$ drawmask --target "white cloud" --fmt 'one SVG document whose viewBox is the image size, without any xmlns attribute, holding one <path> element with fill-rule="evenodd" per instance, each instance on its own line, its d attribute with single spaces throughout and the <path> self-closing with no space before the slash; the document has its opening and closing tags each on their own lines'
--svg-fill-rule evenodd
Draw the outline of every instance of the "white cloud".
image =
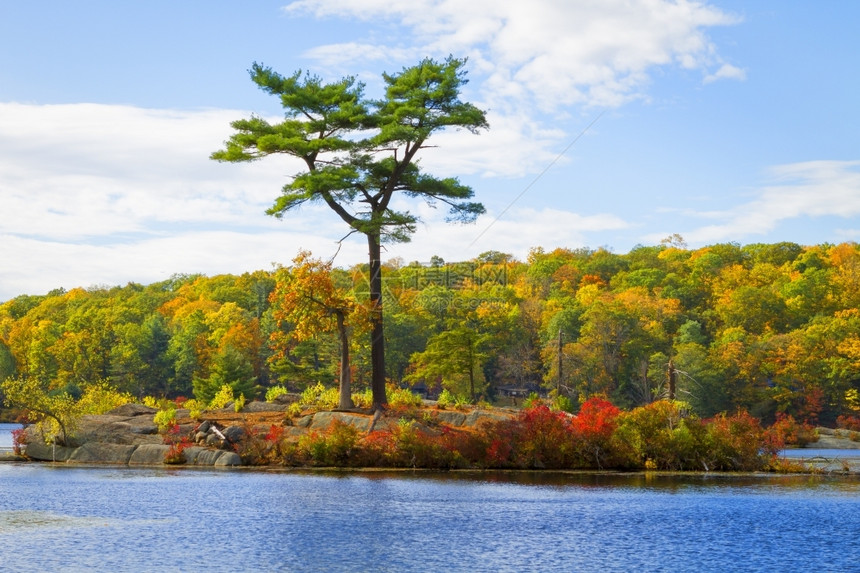
<svg viewBox="0 0 860 573">
<path fill-rule="evenodd" d="M 828 217 L 851 218 L 860 216 L 860 161 L 833 161 L 821 160 L 775 166 L 771 171 L 773 184 L 762 187 L 756 193 L 756 198 L 724 212 L 686 213 L 686 219 L 696 216 L 721 222 L 700 227 L 682 234 L 690 243 L 703 244 L 728 240 L 734 241 L 744 237 L 765 235 L 787 221 L 810 217 L 815 218 Z M 843 229 L 833 234 L 848 238 L 857 234 L 855 230 Z"/>
<path fill-rule="evenodd" d="M 220 164 L 207 159 L 230 133 L 229 122 L 249 114 L 233 110 L 164 111 L 122 106 L 81 104 L 48 106 L 0 103 L 0 201 L 4 215 L 0 220 L 0 301 L 24 293 L 42 293 L 52 288 L 157 281 L 177 272 L 222 273 L 267 268 L 271 262 L 288 263 L 302 247 L 326 258 L 338 251 L 336 241 L 346 235 L 346 226 L 323 205 L 307 205 L 279 220 L 264 214 L 291 173 L 301 166 L 279 158 L 247 164 Z M 498 128 L 477 136 L 465 131 L 439 133 L 437 147 L 426 150 L 422 162 L 429 171 L 446 177 L 470 174 L 517 176 L 534 167 L 547 165 L 554 157 L 542 151 L 545 142 L 556 142 L 562 132 L 503 122 Z M 593 225 L 616 224 L 550 212 L 513 211 L 520 214 L 496 223 L 487 238 L 499 239 L 498 246 L 521 254 L 545 240 L 562 242 Z M 429 227 L 422 227 L 413 244 L 392 246 L 389 251 L 412 252 L 422 260 L 438 252 L 453 260 L 462 254 L 463 240 L 474 241 L 478 228 L 443 224 L 444 213 L 417 204 Z M 343 245 L 336 264 L 348 265 L 363 261 L 367 247 L 355 236 Z M 473 255 L 491 247 L 475 246 Z M 524 130 L 532 136 L 521 140 Z M 403 206 L 415 210 L 415 202 Z"/>
<path fill-rule="evenodd" d="M 406 34 L 387 42 L 375 41 L 356 51 L 355 44 L 314 48 L 308 55 L 320 58 L 322 64 L 334 66 L 365 61 L 369 57 L 389 62 L 396 54 L 413 60 L 414 54 L 442 56 L 451 53 L 470 56 L 474 72 L 488 77 L 483 98 L 493 109 L 539 105 L 546 110 L 556 110 L 572 104 L 616 106 L 641 96 L 651 68 L 673 64 L 702 71 L 710 78 L 739 77 L 741 70 L 721 61 L 705 32 L 708 27 L 735 24 L 738 18 L 701 2 L 657 0 L 603 0 L 590 2 L 562 0 L 535 0 L 527 1 L 473 0 L 467 3 L 444 0 L 426 0 L 395 4 L 372 0 L 301 0 L 285 6 L 289 13 L 310 13 L 318 17 L 357 18 L 366 21 L 394 21 L 406 27 Z"/>
<path fill-rule="evenodd" d="M 233 274 L 271 268 L 272 264 L 288 264 L 300 249 L 307 249 L 324 258 L 332 257 L 339 250 L 336 241 L 340 236 L 291 232 L 285 224 L 284 230 L 259 233 L 246 233 L 215 230 L 172 234 L 128 242 L 115 241 L 104 244 L 88 244 L 53 241 L 0 234 L 0 302 L 21 294 L 42 294 L 52 289 L 124 284 L 128 282 L 149 283 L 167 279 L 174 273 Z M 354 263 L 362 260 L 366 252 L 360 243 L 350 242 L 343 245 L 337 260 Z"/>
<path fill-rule="evenodd" d="M 354 74 L 356 69 L 365 69 L 369 62 L 383 63 L 391 71 L 427 56 L 441 58 L 451 54 L 469 57 L 469 77 L 475 82 L 464 87 L 464 98 L 489 111 L 491 130 L 476 143 L 457 138 L 464 151 L 457 165 L 459 174 L 475 172 L 475 159 L 480 160 L 480 171 L 486 175 L 515 176 L 538 172 L 551 162 L 589 112 L 577 117 L 574 109 L 609 108 L 647 97 L 646 90 L 655 69 L 669 65 L 702 71 L 704 81 L 742 77 L 744 71 L 723 61 L 705 32 L 711 27 L 735 24 L 740 19 L 706 3 L 683 0 L 531 0 L 527 2 L 515 0 L 418 0 L 393 4 L 377 0 L 297 0 L 284 7 L 286 13 L 324 18 L 355 19 L 372 24 L 366 37 L 356 41 L 315 47 L 303 54 L 333 75 Z M 378 73 L 360 74 L 371 88 L 377 86 Z M 436 160 L 431 152 L 425 164 Z"/>
<path fill-rule="evenodd" d="M 402 258 L 407 262 L 415 260 L 427 262 L 434 254 L 450 261 L 468 260 L 490 249 L 508 253 L 524 261 L 532 247 L 542 247 L 550 249 L 562 246 L 569 247 L 586 246 L 586 233 L 626 229 L 629 225 L 617 216 L 609 214 L 583 216 L 572 212 L 553 209 L 512 208 L 499 219 L 497 213 L 489 213 L 480 217 L 473 225 L 448 224 L 443 221 L 443 214 L 421 204 L 415 211 L 423 221 L 410 244 L 388 246 L 388 254 Z"/>
<path fill-rule="evenodd" d="M 209 160 L 208 154 L 218 148 L 229 133 L 229 122 L 243 114 L 236 111 L 209 111 L 179 112 L 93 104 L 47 105 L 0 104 L 0 191 L 6 216 L 0 219 L 0 232 L 56 238 L 81 238 L 144 231 L 153 224 L 236 224 L 260 216 L 284 181 L 284 163 L 233 166 L 225 167 Z"/>
<path fill-rule="evenodd" d="M 249 164 L 219 164 L 207 158 L 230 133 L 229 122 L 248 113 L 232 110 L 165 111 L 119 106 L 83 104 L 46 106 L 0 103 L 0 206 L 0 301 L 22 293 L 42 293 L 52 288 L 160 280 L 176 272 L 239 272 L 267 267 L 272 261 L 289 262 L 300 246 L 335 252 L 337 233 L 327 234 L 325 223 L 338 224 L 324 206 L 307 206 L 284 222 L 264 215 L 295 166 L 277 159 Z"/>
<path fill-rule="evenodd" d="M 746 80 L 746 71 L 730 64 L 723 64 L 717 71 L 706 76 L 702 81 L 706 84 L 723 79 Z"/>
</svg>

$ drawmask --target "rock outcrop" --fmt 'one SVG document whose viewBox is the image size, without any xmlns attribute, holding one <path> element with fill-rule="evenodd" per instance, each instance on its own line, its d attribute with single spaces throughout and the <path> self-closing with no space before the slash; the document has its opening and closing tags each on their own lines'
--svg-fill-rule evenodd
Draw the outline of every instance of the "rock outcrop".
<svg viewBox="0 0 860 573">
<path fill-rule="evenodd" d="M 232 408 L 203 412 L 202 421 L 192 420 L 187 410 L 176 410 L 178 432 L 171 437 L 180 445 L 167 445 L 153 420 L 158 410 L 137 404 L 127 404 L 100 416 L 84 416 L 77 422 L 75 432 L 66 445 L 46 445 L 45 439 L 31 428 L 25 433 L 23 455 L 34 460 L 86 464 L 106 464 L 140 466 L 160 465 L 168 462 L 196 466 L 230 467 L 242 465 L 242 460 L 236 450 L 250 432 L 263 436 L 273 425 L 283 426 L 285 437 L 296 439 L 309 432 L 323 432 L 336 423 L 351 425 L 363 433 L 388 429 L 399 422 L 397 415 L 375 416 L 365 410 L 321 411 L 307 414 L 294 420 L 287 416 L 286 411 L 292 400 L 292 396 L 278 403 L 250 402 L 239 414 Z M 466 411 L 425 408 L 415 423 L 423 432 L 439 433 L 442 426 L 462 428 L 476 427 L 484 423 L 508 419 L 515 415 L 514 411 L 473 409 Z"/>
<path fill-rule="evenodd" d="M 75 433 L 66 446 L 46 444 L 44 438 L 29 428 L 25 436 L 26 443 L 22 453 L 31 460 L 88 464 L 133 465 L 162 465 L 171 451 L 171 445 L 165 444 L 153 419 L 157 410 L 136 404 L 127 404 L 100 416 L 84 416 L 77 423 Z M 202 447 L 190 447 L 183 450 L 181 455 L 187 465 L 225 467 L 242 465 L 242 460 L 236 452 Z M 217 444 L 221 448 L 230 447 L 232 442 L 224 441 Z M 184 427 L 184 433 L 190 432 L 194 426 L 187 423 Z"/>
</svg>

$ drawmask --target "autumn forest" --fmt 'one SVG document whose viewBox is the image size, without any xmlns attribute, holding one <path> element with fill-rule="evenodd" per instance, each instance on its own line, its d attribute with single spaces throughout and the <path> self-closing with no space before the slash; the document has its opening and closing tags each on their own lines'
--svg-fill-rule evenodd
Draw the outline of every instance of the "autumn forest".
<svg viewBox="0 0 860 573">
<path fill-rule="evenodd" d="M 627 409 L 671 396 L 687 403 L 700 417 L 742 409 L 769 423 L 781 412 L 808 423 L 835 425 L 838 416 L 856 416 L 860 407 L 860 246 L 853 243 L 805 247 L 792 243 L 738 245 L 733 242 L 689 250 L 678 236 L 658 246 L 640 246 L 623 255 L 603 249 L 534 249 L 524 262 L 501 252 L 489 251 L 470 261 L 448 262 L 436 257 L 426 264 L 390 260 L 382 266 L 386 374 L 389 382 L 435 394 L 443 390 L 466 402 L 509 403 L 525 393 L 540 393 L 574 411 L 591 396 L 600 395 Z M 156 284 L 60 289 L 41 296 L 21 295 L 0 305 L 0 379 L 33 378 L 46 389 L 79 396 L 88 386 L 105 383 L 136 396 L 195 397 L 206 402 L 226 383 L 248 399 L 262 397 L 272 385 L 298 392 L 315 383 L 336 386 L 345 359 L 355 392 L 369 385 L 371 370 L 367 321 L 368 265 L 344 269 L 302 253 L 288 266 L 236 276 L 175 276 Z"/>
</svg>

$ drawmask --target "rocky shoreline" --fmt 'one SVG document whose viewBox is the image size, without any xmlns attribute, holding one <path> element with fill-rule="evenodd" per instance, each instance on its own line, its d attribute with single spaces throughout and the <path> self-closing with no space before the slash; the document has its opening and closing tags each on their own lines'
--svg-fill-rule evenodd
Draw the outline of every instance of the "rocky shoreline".
<svg viewBox="0 0 860 573">
<path fill-rule="evenodd" d="M 283 426 L 284 435 L 296 439 L 309 432 L 327 430 L 335 421 L 353 426 L 361 432 L 385 428 L 398 422 L 396 418 L 375 416 L 370 411 L 324 411 L 309 413 L 293 420 L 287 414 L 287 405 L 254 401 L 248 404 L 238 413 L 231 406 L 220 410 L 204 411 L 195 421 L 187 410 L 176 409 L 177 438 L 194 444 L 181 449 L 181 457 L 171 463 L 201 467 L 235 467 L 245 465 L 234 447 L 250 432 L 265 434 L 273 426 Z M 29 460 L 78 464 L 97 464 L 139 466 L 165 465 L 176 449 L 165 441 L 153 419 L 158 410 L 138 404 L 127 404 L 102 415 L 81 417 L 71 443 L 64 446 L 48 444 L 32 427 L 24 431 L 22 457 L 9 452 L 0 461 Z M 461 428 L 474 427 L 483 421 L 510 418 L 515 415 L 513 411 L 474 409 L 470 411 L 433 410 L 433 423 Z"/>
<path fill-rule="evenodd" d="M 860 442 L 851 440 L 847 431 L 820 427 L 816 429 L 819 439 L 803 448 L 797 448 L 794 454 L 802 454 L 792 458 L 814 472 L 829 474 L 837 473 L 842 474 L 860 475 L 860 457 L 856 456 L 856 451 L 860 450 Z M 818 455 L 815 450 L 833 450 L 837 452 L 826 456 Z M 808 457 L 802 455 L 804 450 L 810 450 Z M 845 456 L 840 452 L 845 451 Z"/>
<path fill-rule="evenodd" d="M 369 411 L 356 410 L 311 412 L 294 419 L 287 414 L 288 405 L 253 401 L 238 413 L 231 407 L 219 410 L 205 411 L 195 420 L 187 410 L 176 410 L 175 438 L 184 442 L 179 452 L 159 431 L 154 419 L 157 410 L 138 404 L 127 404 L 100 416 L 85 416 L 78 422 L 74 437 L 68 445 L 51 445 L 31 427 L 25 430 L 21 455 L 6 451 L 0 452 L 0 461 L 34 461 L 79 464 L 98 464 L 128 466 L 160 466 L 178 464 L 194 467 L 232 468 L 245 465 L 235 447 L 251 432 L 264 435 L 273 426 L 282 427 L 285 436 L 296 440 L 309 432 L 324 431 L 337 422 L 350 425 L 363 433 L 386 428 L 399 422 L 396 416 L 375 416 Z M 818 427 L 819 440 L 808 445 L 810 456 L 792 456 L 792 460 L 802 464 L 812 472 L 860 475 L 860 457 L 855 457 L 860 442 L 850 440 L 847 432 Z M 486 421 L 509 419 L 516 415 L 516 411 L 504 409 L 485 410 L 474 408 L 469 410 L 450 410 L 428 409 L 425 415 L 432 426 L 464 429 L 473 428 Z M 854 450 L 848 455 L 818 456 L 811 450 Z"/>
</svg>

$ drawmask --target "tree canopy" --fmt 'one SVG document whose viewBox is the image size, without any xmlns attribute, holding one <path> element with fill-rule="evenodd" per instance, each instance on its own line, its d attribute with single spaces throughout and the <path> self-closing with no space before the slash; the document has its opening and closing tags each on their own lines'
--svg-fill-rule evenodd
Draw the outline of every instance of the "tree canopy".
<svg viewBox="0 0 860 573">
<path fill-rule="evenodd" d="M 298 71 L 286 77 L 257 62 L 249 70 L 252 79 L 262 90 L 279 98 L 285 114 L 284 121 L 273 124 L 258 116 L 231 122 L 235 132 L 226 142 L 224 148 L 211 154 L 213 160 L 231 162 L 253 161 L 277 153 L 300 159 L 305 167 L 293 175 L 267 213 L 279 217 L 305 203 L 323 202 L 349 226 L 349 234 L 357 232 L 366 236 L 369 249 L 369 290 L 373 403 L 378 407 L 385 403 L 385 378 L 381 244 L 408 241 L 419 219 L 410 211 L 396 208 L 392 200 L 398 195 L 421 199 L 434 206 L 440 202 L 448 208 L 448 220 L 469 222 L 485 211 L 482 204 L 470 201 L 474 191 L 454 177 L 440 178 L 424 172 L 416 161 L 432 134 L 446 128 L 463 128 L 475 133 L 488 126 L 484 112 L 459 98 L 465 82 L 465 60 L 449 57 L 441 63 L 428 58 L 395 74 L 382 74 L 386 90 L 380 100 L 365 97 L 365 85 L 351 76 L 332 82 Z"/>
<path fill-rule="evenodd" d="M 690 249 L 666 245 L 636 248 L 624 255 L 600 249 L 533 250 L 526 261 L 490 255 L 457 262 L 436 261 L 433 265 L 386 263 L 386 361 L 394 383 L 421 382 L 432 394 L 444 387 L 468 401 L 471 393 L 501 402 L 511 390 L 559 392 L 575 406 L 599 394 L 626 408 L 649 403 L 665 394 L 670 365 L 677 383 L 676 396 L 702 417 L 744 409 L 767 422 L 785 413 L 805 422 L 835 425 L 840 416 L 860 416 L 860 245 L 848 244 L 744 248 L 729 244 Z M 0 304 L 0 387 L 10 404 L 21 405 L 20 396 L 36 396 L 35 408 L 62 416 L 66 396 L 76 399 L 100 383 L 132 395 L 196 396 L 203 401 L 214 388 L 229 385 L 250 400 L 276 385 L 298 392 L 317 384 L 336 385 L 344 363 L 335 309 L 351 309 L 345 325 L 356 327 L 366 308 L 351 301 L 367 297 L 368 265 L 339 268 L 299 257 L 295 266 L 234 276 L 179 276 L 151 285 L 62 290 L 39 296 L 23 295 Z M 355 389 L 369 388 L 373 374 L 367 338 L 349 336 L 350 378 Z"/>
</svg>

